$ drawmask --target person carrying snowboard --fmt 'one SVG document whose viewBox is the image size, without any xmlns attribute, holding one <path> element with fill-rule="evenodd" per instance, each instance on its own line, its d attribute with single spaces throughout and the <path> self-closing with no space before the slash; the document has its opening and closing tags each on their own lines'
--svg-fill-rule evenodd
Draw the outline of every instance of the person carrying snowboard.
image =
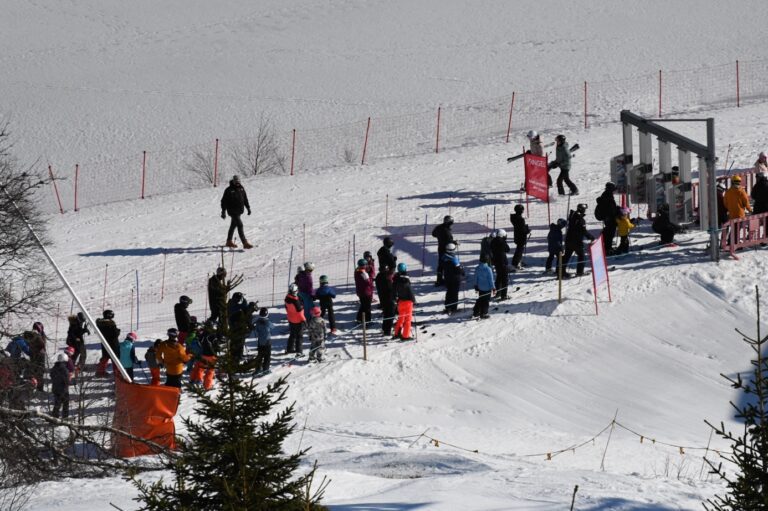
<svg viewBox="0 0 768 511">
<path fill-rule="evenodd" d="M 571 159 L 572 157 L 569 145 L 566 141 L 565 135 L 560 134 L 555 138 L 556 146 L 556 156 L 555 160 L 549 163 L 549 169 L 559 168 L 560 172 L 556 181 L 559 195 L 565 195 L 564 182 L 569 188 L 571 195 L 578 195 L 579 191 L 575 184 L 570 180 L 569 175 L 571 167 Z"/>
<path fill-rule="evenodd" d="M 531 231 L 525 220 L 523 213 L 525 209 L 523 205 L 519 204 L 514 207 L 514 213 L 510 215 L 510 221 L 513 227 L 513 237 L 516 248 L 512 260 L 512 266 L 513 270 L 520 270 L 524 266 L 522 261 L 528 239 Z"/>
<path fill-rule="evenodd" d="M 326 329 L 325 322 L 321 316 L 321 311 L 320 307 L 314 306 L 311 312 L 311 318 L 308 323 L 308 332 L 310 340 L 310 351 L 308 359 L 310 361 L 322 362 L 324 358 L 326 337 Z"/>
<path fill-rule="evenodd" d="M 571 275 L 565 270 L 568 266 L 571 257 L 575 252 L 577 256 L 577 262 L 576 277 L 584 276 L 585 256 L 584 244 L 583 242 L 584 238 L 594 241 L 594 236 L 587 230 L 585 216 L 587 209 L 587 204 L 578 204 L 576 211 L 571 212 L 565 239 L 565 254 L 563 260 L 563 265 L 564 269 L 562 274 L 563 278 L 570 278 Z"/>
<path fill-rule="evenodd" d="M 237 244 L 233 240 L 233 235 L 236 228 L 244 249 L 254 248 L 246 238 L 244 232 L 244 228 L 241 217 L 245 210 L 247 210 L 247 214 L 251 216 L 251 210 L 246 193 L 240 181 L 239 176 L 235 175 L 230 181 L 228 186 L 225 190 L 221 200 L 221 218 L 226 219 L 227 213 L 231 219 L 225 246 L 231 248 L 237 248 Z"/>
</svg>

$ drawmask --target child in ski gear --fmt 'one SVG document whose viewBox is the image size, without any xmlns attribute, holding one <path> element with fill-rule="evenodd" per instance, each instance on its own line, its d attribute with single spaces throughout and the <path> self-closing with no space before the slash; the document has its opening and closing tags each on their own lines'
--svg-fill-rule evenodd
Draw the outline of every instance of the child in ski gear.
<svg viewBox="0 0 768 511">
<path fill-rule="evenodd" d="M 96 326 L 102 334 L 114 354 L 119 357 L 119 342 L 120 330 L 116 325 L 114 321 L 114 314 L 112 310 L 103 310 L 102 318 L 96 319 Z M 110 357 L 106 349 L 102 345 L 102 353 L 96 371 L 96 376 L 101 377 L 106 376 L 106 370 L 107 366 L 110 362 Z"/>
<path fill-rule="evenodd" d="M 269 371 L 271 358 L 271 334 L 274 326 L 269 319 L 269 312 L 267 308 L 261 308 L 258 317 L 255 322 L 254 328 L 256 333 L 257 341 L 256 373 L 265 373 Z"/>
<path fill-rule="evenodd" d="M 383 244 L 377 252 L 378 261 L 380 270 L 386 266 L 393 270 L 396 266 L 397 257 L 393 255 L 392 250 L 394 243 L 393 239 L 388 236 L 383 239 Z"/>
<path fill-rule="evenodd" d="M 220 337 L 213 327 L 213 322 L 206 322 L 203 329 L 200 334 L 200 351 L 190 375 L 190 383 L 195 384 L 202 384 L 205 390 L 209 390 L 213 387 L 215 375 L 215 369 L 217 357 L 219 351 Z"/>
<path fill-rule="evenodd" d="M 230 302 L 229 314 L 230 334 L 230 348 L 232 357 L 238 362 L 242 360 L 245 344 L 245 340 L 250 329 L 252 313 L 257 309 L 257 302 L 247 302 L 242 293 L 236 292 Z"/>
<path fill-rule="evenodd" d="M 394 268 L 385 265 L 380 267 L 380 271 L 376 277 L 375 282 L 376 287 L 379 298 L 383 316 L 382 323 L 382 333 L 386 336 L 390 336 L 392 331 L 392 327 L 394 323 L 396 307 L 393 285 L 394 272 Z"/>
<path fill-rule="evenodd" d="M 364 259 L 359 259 L 357 263 L 357 267 L 354 274 L 356 293 L 360 301 L 360 304 L 356 316 L 356 320 L 358 324 L 371 321 L 371 307 L 373 296 L 374 285 L 373 280 L 367 270 L 367 261 Z"/>
<path fill-rule="evenodd" d="M 177 327 L 179 334 L 179 342 L 185 342 L 187 336 L 192 330 L 191 317 L 187 307 L 192 303 L 192 299 L 185 295 L 182 295 L 179 299 L 178 303 L 174 305 L 174 314 Z"/>
<path fill-rule="evenodd" d="M 586 222 L 584 218 L 587 208 L 587 204 L 578 204 L 576 211 L 572 211 L 569 218 L 568 228 L 565 239 L 565 254 L 563 260 L 564 269 L 562 273 L 563 278 L 568 278 L 571 276 L 565 270 L 568 266 L 571 257 L 575 252 L 577 256 L 577 265 L 576 276 L 581 276 L 584 274 L 585 258 L 585 253 L 583 241 L 585 237 L 594 242 L 594 236 L 586 229 Z"/>
<path fill-rule="evenodd" d="M 497 234 L 497 230 L 493 229 L 486 237 L 482 238 L 481 243 L 479 259 L 482 260 L 486 258 L 490 261 L 492 256 L 491 251 L 491 243 L 493 239 Z"/>
<path fill-rule="evenodd" d="M 191 326 L 191 330 L 184 343 L 186 351 L 192 357 L 186 366 L 185 373 L 190 374 L 194 367 L 195 362 L 199 359 L 201 351 L 200 332 L 197 327 L 198 327 L 196 317 L 192 316 Z"/>
<path fill-rule="evenodd" d="M 603 221 L 603 237 L 606 256 L 613 254 L 613 240 L 616 234 L 617 220 L 619 217 L 619 209 L 614 197 L 614 192 L 617 186 L 612 182 L 607 182 L 603 193 L 598 197 L 595 212 L 596 219 Z"/>
<path fill-rule="evenodd" d="M 616 251 L 617 254 L 629 253 L 629 233 L 635 226 L 631 221 L 629 217 L 630 212 L 628 208 L 621 208 L 619 212 L 619 216 L 616 220 L 618 234 L 620 237 L 620 243 L 618 248 Z"/>
<path fill-rule="evenodd" d="M 543 156 L 544 154 L 543 147 L 540 136 L 535 130 L 531 130 L 527 133 L 527 137 L 530 143 L 530 149 L 526 152 L 537 156 Z"/>
<path fill-rule="evenodd" d="M 461 279 L 464 275 L 464 270 L 460 263 L 457 252 L 457 247 L 455 243 L 449 243 L 445 248 L 442 261 L 444 280 L 446 287 L 445 299 L 444 300 L 446 314 L 455 314 L 458 310 L 458 303 L 459 291 L 461 284 Z"/>
<path fill-rule="evenodd" d="M 522 260 L 526 245 L 531 231 L 529 226 L 527 224 L 523 215 L 524 210 L 524 206 L 519 204 L 514 207 L 514 213 L 510 215 L 510 222 L 512 223 L 514 240 L 516 247 L 512 260 L 512 267 L 515 269 L 522 269 Z"/>
<path fill-rule="evenodd" d="M 302 338 L 303 327 L 306 322 L 304 309 L 301 300 L 297 297 L 298 287 L 295 283 L 289 285 L 288 293 L 285 298 L 285 306 L 287 317 L 289 324 L 289 335 L 285 353 L 295 353 L 299 356 L 303 355 Z"/>
<path fill-rule="evenodd" d="M 209 278 L 207 287 L 208 295 L 208 300 L 211 311 L 211 316 L 207 319 L 210 321 L 219 321 L 222 310 L 226 303 L 226 293 L 225 284 L 227 273 L 223 267 L 219 267 L 214 275 Z"/>
<path fill-rule="evenodd" d="M 509 273 L 507 256 L 506 254 L 510 252 L 510 248 L 506 241 L 507 235 L 505 229 L 498 229 L 496 236 L 492 240 L 490 245 L 491 255 L 491 261 L 494 267 L 496 276 L 495 289 L 498 291 L 496 295 L 499 300 L 503 300 L 507 299 L 508 293 Z"/>
<path fill-rule="evenodd" d="M 454 243 L 454 240 L 452 232 L 452 227 L 454 220 L 452 216 L 446 215 L 443 220 L 443 223 L 435 227 L 432 232 L 432 236 L 438 239 L 438 258 L 437 279 L 434 285 L 439 286 L 443 285 L 443 269 L 442 264 L 446 246 L 450 243 Z"/>
<path fill-rule="evenodd" d="M 72 346 L 68 346 L 64 349 L 64 353 L 67 357 L 67 367 L 69 379 L 71 381 L 75 374 L 76 369 L 75 362 L 75 350 Z"/>
<path fill-rule="evenodd" d="M 545 273 L 551 273 L 553 262 L 559 260 L 558 256 L 563 252 L 563 236 L 562 229 L 567 226 L 567 221 L 561 218 L 556 221 L 558 222 L 550 224 L 550 229 L 547 237 L 548 249 L 548 256 L 545 265 Z"/>
<path fill-rule="evenodd" d="M 183 345 L 178 342 L 178 330 L 175 328 L 169 328 L 167 332 L 168 339 L 160 343 L 156 349 L 156 357 L 159 365 L 164 365 L 166 369 L 166 380 L 165 385 L 181 388 L 181 379 L 186 362 L 190 360 L 191 356 L 187 354 Z"/>
<path fill-rule="evenodd" d="M 669 205 L 667 204 L 663 204 L 658 207 L 657 213 L 652 223 L 652 230 L 661 235 L 660 244 L 669 244 L 674 242 L 674 235 L 682 230 L 680 227 L 672 222 L 670 218 Z"/>
<path fill-rule="evenodd" d="M 236 228 L 244 249 L 249 249 L 253 247 L 245 237 L 243 224 L 241 218 L 245 209 L 250 216 L 251 210 L 246 193 L 240 182 L 239 176 L 235 175 L 230 181 L 228 186 L 225 190 L 221 200 L 221 218 L 226 220 L 226 215 L 229 214 L 231 221 L 228 232 L 227 239 L 225 246 L 232 248 L 237 248 L 236 244 L 233 240 L 233 235 Z"/>
<path fill-rule="evenodd" d="M 373 280 L 376 274 L 376 264 L 374 259 L 370 251 L 365 251 L 363 254 L 363 259 L 365 259 L 367 264 L 366 265 L 366 270 L 369 274 L 370 278 Z"/>
<path fill-rule="evenodd" d="M 69 373 L 67 367 L 67 356 L 60 352 L 57 356 L 56 361 L 49 373 L 51 381 L 52 391 L 54 398 L 54 404 L 52 414 L 53 417 L 67 419 L 69 414 Z"/>
<path fill-rule="evenodd" d="M 413 312 L 413 308 L 415 304 L 415 297 L 411 288 L 410 280 L 407 274 L 407 267 L 405 263 L 399 263 L 397 267 L 397 272 L 393 284 L 395 297 L 397 301 L 398 313 L 398 318 L 395 325 L 394 338 L 399 338 L 403 340 L 411 340 L 411 327 Z"/>
<path fill-rule="evenodd" d="M 325 350 L 326 333 L 325 322 L 320 316 L 321 312 L 320 307 L 314 307 L 311 312 L 312 316 L 308 324 L 309 337 L 311 342 L 309 358 L 310 361 L 315 360 L 319 362 L 323 361 Z"/>
<path fill-rule="evenodd" d="M 565 195 L 563 183 L 565 183 L 569 188 L 571 195 L 578 195 L 578 189 L 574 183 L 570 180 L 569 175 L 571 167 L 571 152 L 565 136 L 561 134 L 555 138 L 556 146 L 556 159 L 548 164 L 550 169 L 559 168 L 560 172 L 556 181 L 559 195 Z"/>
<path fill-rule="evenodd" d="M 729 219 L 744 218 L 746 215 L 746 211 L 752 212 L 749 199 L 745 190 L 741 188 L 741 177 L 736 175 L 731 178 L 731 187 L 725 192 L 723 200 L 728 212 Z"/>
<path fill-rule="evenodd" d="M 335 318 L 333 305 L 333 301 L 336 297 L 336 290 L 328 284 L 328 277 L 325 275 L 321 275 L 319 279 L 320 287 L 315 290 L 315 298 L 319 300 L 321 311 L 321 317 L 328 316 L 328 322 L 331 334 L 336 334 L 336 329 Z"/>
<path fill-rule="evenodd" d="M 138 365 L 140 362 L 136 356 L 134 343 L 137 339 L 137 334 L 133 332 L 129 332 L 124 340 L 119 345 L 119 358 L 121 364 L 133 381 L 134 376 L 133 365 Z"/>
<path fill-rule="evenodd" d="M 145 353 L 145 361 L 151 375 L 151 380 L 150 385 L 156 386 L 160 386 L 160 370 L 161 366 L 158 362 L 157 355 L 157 349 L 162 341 L 162 339 L 156 339 L 153 345 L 149 347 Z"/>
<path fill-rule="evenodd" d="M 475 284 L 474 288 L 479 294 L 478 298 L 475 303 L 473 309 L 473 317 L 479 317 L 484 319 L 489 317 L 488 313 L 490 301 L 496 290 L 494 284 L 494 276 L 493 271 L 489 264 L 490 258 L 485 254 L 481 259 L 475 271 Z"/>
</svg>

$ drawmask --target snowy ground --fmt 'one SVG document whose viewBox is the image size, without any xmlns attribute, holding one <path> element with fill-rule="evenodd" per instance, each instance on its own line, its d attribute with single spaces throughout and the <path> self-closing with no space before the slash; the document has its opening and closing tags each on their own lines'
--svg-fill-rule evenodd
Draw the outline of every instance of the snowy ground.
<svg viewBox="0 0 768 511">
<path fill-rule="evenodd" d="M 420 277 L 421 233 L 425 213 L 431 226 L 450 211 L 462 226 L 462 259 L 473 267 L 480 235 L 496 207 L 498 226 L 504 227 L 518 194 L 521 166 L 502 163 L 524 140 L 519 132 L 511 142 L 309 173 L 298 177 L 273 177 L 246 181 L 255 214 L 244 221 L 255 250 L 226 255 L 246 277 L 244 292 L 269 304 L 273 258 L 279 261 L 277 296 L 282 295 L 292 245 L 294 266 L 306 257 L 342 285 L 353 233 L 358 256 L 389 232 L 395 233 L 397 255 L 417 271 L 418 319 L 425 323 L 416 343 L 403 345 L 372 337 L 368 362 L 363 362 L 359 332 L 347 332 L 330 344 L 329 361 L 321 366 L 277 366 L 273 378 L 290 372 L 299 425 L 307 424 L 302 443 L 332 481 L 326 501 L 337 510 L 486 509 L 556 510 L 568 508 L 575 483 L 579 485 L 576 510 L 693 509 L 722 487 L 701 474 L 703 448 L 710 437 L 703 419 L 731 421 L 728 400 L 737 398 L 718 374 L 747 370 L 750 354 L 732 328 L 753 328 L 754 284 L 764 285 L 767 265 L 763 251 L 744 253 L 740 262 L 709 263 L 703 234 L 687 235 L 677 248 L 647 251 L 617 261 L 611 274 L 612 302 L 600 291 L 600 315 L 595 315 L 589 277 L 565 283 L 563 304 L 558 304 L 556 283 L 540 275 L 547 221 L 545 207 L 533 204 L 530 222 L 535 228 L 527 259 L 534 268 L 512 278 L 513 297 L 480 324 L 441 317 L 442 294 L 431 285 L 434 246 L 430 242 L 427 275 Z M 393 114 L 433 105 L 446 95 L 466 102 L 506 93 L 512 81 L 551 86 L 578 78 L 607 78 L 628 68 L 695 67 L 713 59 L 762 58 L 759 23 L 763 2 L 744 4 L 755 15 L 729 16 L 716 1 L 615 7 L 609 1 L 576 10 L 570 2 L 537 4 L 541 28 L 505 3 L 423 2 L 402 17 L 404 6 L 391 2 L 305 2 L 298 5 L 238 3 L 230 13 L 203 3 L 146 7 L 99 3 L 57 4 L 11 2 L 0 35 L 10 49 L 1 59 L 14 78 L 1 85 L 20 140 L 17 149 L 24 159 L 47 156 L 109 155 L 149 143 L 186 145 L 202 130 L 240 136 L 253 112 L 269 108 L 287 119 L 315 125 L 364 117 L 374 108 Z M 163 251 L 168 251 L 167 300 L 145 299 L 140 337 L 153 338 L 170 326 L 173 298 L 185 291 L 202 307 L 205 275 L 216 267 L 227 224 L 217 217 L 220 190 L 199 190 L 90 208 L 51 217 L 52 252 L 95 312 L 101 308 L 104 264 L 109 264 L 111 302 L 123 331 L 128 329 L 129 305 L 117 299 L 128 294 L 134 269 L 140 271 L 144 289 L 157 290 Z M 135 509 L 133 487 L 118 479 L 43 484 L 31 502 L 31 509 L 106 509 L 109 501 L 123 509 Z M 616 125 L 565 134 L 581 146 L 572 173 L 590 207 L 607 178 L 608 159 L 621 151 L 621 133 Z M 730 143 L 738 166 L 746 166 L 766 145 L 767 105 L 715 112 L 720 159 Z M 616 428 L 600 471 L 609 425 L 616 412 L 620 423 L 645 437 Z M 355 312 L 349 293 L 340 300 L 341 321 L 348 327 Z M 652 241 L 647 222 L 633 238 L 638 245 Z M 567 201 L 553 203 L 553 219 L 567 214 Z M 677 127 L 700 139 L 704 133 L 694 125 Z M 194 402 L 185 398 L 179 415 L 191 414 Z M 547 454 L 584 443 L 575 449 L 547 459 Z M 299 447 L 298 432 L 286 448 Z M 661 5 L 673 12 L 660 17 Z"/>
</svg>

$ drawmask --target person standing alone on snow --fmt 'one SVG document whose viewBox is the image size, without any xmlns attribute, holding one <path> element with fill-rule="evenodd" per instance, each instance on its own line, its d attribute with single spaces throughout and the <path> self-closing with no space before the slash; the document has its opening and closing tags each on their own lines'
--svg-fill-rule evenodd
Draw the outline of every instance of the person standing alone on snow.
<svg viewBox="0 0 768 511">
<path fill-rule="evenodd" d="M 557 179 L 557 187 L 559 195 L 565 195 L 563 183 L 565 183 L 569 188 L 571 195 L 578 195 L 578 189 L 574 183 L 570 180 L 569 175 L 571 167 L 571 154 L 569 146 L 564 135 L 561 134 L 556 136 L 556 159 L 549 163 L 549 168 L 559 168 L 560 172 Z"/>
<path fill-rule="evenodd" d="M 247 240 L 244 233 L 244 229 L 241 217 L 244 211 L 247 210 L 247 214 L 251 216 L 251 210 L 246 193 L 240 182 L 239 176 L 235 175 L 230 181 L 229 185 L 225 190 L 221 200 L 221 218 L 225 219 L 227 214 L 229 214 L 231 221 L 225 246 L 232 248 L 238 248 L 233 239 L 233 235 L 236 228 L 244 249 L 249 249 L 253 247 Z"/>
</svg>

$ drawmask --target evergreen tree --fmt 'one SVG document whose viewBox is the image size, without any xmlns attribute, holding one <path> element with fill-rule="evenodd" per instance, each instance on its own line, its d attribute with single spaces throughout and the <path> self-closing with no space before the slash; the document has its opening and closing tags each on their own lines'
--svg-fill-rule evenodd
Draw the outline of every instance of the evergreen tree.
<svg viewBox="0 0 768 511">
<path fill-rule="evenodd" d="M 705 421 L 717 434 L 731 443 L 731 453 L 720 455 L 735 466 L 737 470 L 735 475 L 727 474 L 721 461 L 717 466 L 708 460 L 712 473 L 724 480 L 729 491 L 725 496 L 718 495 L 704 503 L 705 509 L 718 511 L 731 510 L 768 511 L 768 360 L 765 356 L 764 349 L 768 344 L 768 336 L 761 337 L 760 323 L 759 290 L 756 286 L 757 312 L 757 337 L 752 338 L 737 330 L 744 340 L 756 353 L 756 359 L 751 361 L 752 373 L 746 381 L 738 374 L 735 379 L 721 374 L 736 389 L 740 390 L 745 399 L 745 403 L 740 405 L 730 402 L 736 413 L 736 418 L 744 422 L 744 432 L 738 435 L 726 430 L 723 421 L 718 428 Z"/>
<path fill-rule="evenodd" d="M 226 342 L 224 352 L 217 362 L 220 377 L 217 392 L 208 392 L 197 386 L 186 387 L 197 397 L 196 417 L 182 419 L 188 432 L 187 438 L 178 440 L 178 452 L 164 461 L 165 466 L 173 475 L 173 484 L 165 484 L 163 480 L 151 485 L 131 477 L 140 494 L 137 500 L 145 506 L 141 509 L 153 511 L 179 510 L 183 511 L 228 510 L 235 511 L 300 510 L 305 511 L 326 509 L 318 504 L 328 483 L 324 480 L 312 494 L 311 487 L 316 467 L 303 476 L 296 477 L 295 473 L 307 449 L 291 455 L 284 452 L 281 445 L 294 428 L 293 404 L 281 410 L 270 420 L 273 409 L 284 402 L 287 389 L 286 378 L 280 378 L 261 391 L 253 380 L 238 378 L 245 366 L 230 356 L 225 306 L 219 331 Z M 227 293 L 243 279 L 237 278 L 227 282 Z"/>
</svg>

